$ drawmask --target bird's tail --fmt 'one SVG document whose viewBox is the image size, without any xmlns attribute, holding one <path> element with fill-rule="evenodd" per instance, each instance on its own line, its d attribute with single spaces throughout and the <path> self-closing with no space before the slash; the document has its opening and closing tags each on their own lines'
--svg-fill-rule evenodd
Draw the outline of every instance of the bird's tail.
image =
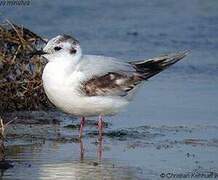
<svg viewBox="0 0 218 180">
<path fill-rule="evenodd" d="M 129 62 L 130 64 L 134 66 L 137 72 L 142 75 L 143 79 L 148 79 L 153 76 L 166 69 L 180 60 L 186 56 L 189 52 L 190 51 L 185 51 L 181 52 L 165 55 L 158 57 L 153 58 L 142 61 L 135 61 Z"/>
</svg>

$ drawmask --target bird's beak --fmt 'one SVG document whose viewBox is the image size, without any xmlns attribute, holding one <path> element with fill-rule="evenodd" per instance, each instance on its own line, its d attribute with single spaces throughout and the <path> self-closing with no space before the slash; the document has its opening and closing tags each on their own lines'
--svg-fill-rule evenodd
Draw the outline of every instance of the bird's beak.
<svg viewBox="0 0 218 180">
<path fill-rule="evenodd" d="M 30 53 L 29 55 L 32 57 L 35 55 L 37 55 L 42 56 L 40 55 L 48 54 L 48 53 L 44 51 L 42 49 L 40 50 L 36 50 Z"/>
<path fill-rule="evenodd" d="M 46 54 L 48 53 L 46 52 L 41 49 L 42 50 L 37 50 L 33 52 L 33 55 L 38 55 L 40 56 Z"/>
</svg>

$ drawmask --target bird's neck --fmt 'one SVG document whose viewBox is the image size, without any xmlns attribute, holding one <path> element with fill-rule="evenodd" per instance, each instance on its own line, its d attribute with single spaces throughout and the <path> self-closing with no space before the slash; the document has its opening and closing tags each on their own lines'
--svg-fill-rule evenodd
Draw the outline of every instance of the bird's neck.
<svg viewBox="0 0 218 180">
<path fill-rule="evenodd" d="M 56 70 L 64 73 L 64 74 L 68 75 L 74 71 L 80 61 L 82 55 L 81 53 L 77 53 L 77 54 L 73 56 L 69 54 L 67 54 L 63 55 L 56 60 L 51 62 L 52 66 L 56 69 L 58 69 Z"/>
<path fill-rule="evenodd" d="M 48 62 L 45 67 L 43 73 L 43 81 L 48 81 L 53 83 L 58 82 L 63 83 L 63 80 L 70 76 L 76 69 L 77 66 L 81 58 L 81 55 L 78 54 L 77 56 L 72 56 L 65 54 L 67 55 L 63 56 L 55 57 L 58 59 L 53 59 L 53 61 Z"/>
</svg>

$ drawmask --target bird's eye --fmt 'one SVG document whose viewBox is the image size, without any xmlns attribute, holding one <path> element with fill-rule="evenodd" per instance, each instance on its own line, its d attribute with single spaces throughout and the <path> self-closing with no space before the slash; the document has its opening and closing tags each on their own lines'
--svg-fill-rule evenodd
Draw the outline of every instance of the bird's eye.
<svg viewBox="0 0 218 180">
<path fill-rule="evenodd" d="M 70 51 L 71 54 L 74 54 L 78 51 L 76 49 L 72 48 Z"/>
<path fill-rule="evenodd" d="M 58 51 L 62 49 L 62 48 L 57 46 L 53 48 L 55 49 L 53 50 Z"/>
</svg>

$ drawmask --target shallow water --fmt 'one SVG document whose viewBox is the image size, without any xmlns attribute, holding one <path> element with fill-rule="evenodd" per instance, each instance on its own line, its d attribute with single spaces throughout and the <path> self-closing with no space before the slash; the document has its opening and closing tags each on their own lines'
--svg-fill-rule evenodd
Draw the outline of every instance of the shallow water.
<svg viewBox="0 0 218 180">
<path fill-rule="evenodd" d="M 168 52 L 172 52 L 185 49 L 191 49 L 190 55 L 184 60 L 153 78 L 144 85 L 137 95 L 135 99 L 125 111 L 113 117 L 107 117 L 106 121 L 111 123 L 107 129 L 103 144 L 102 161 L 98 162 L 97 152 L 98 146 L 95 126 L 88 126 L 85 138 L 83 143 L 85 148 L 84 159 L 80 160 L 80 144 L 76 139 L 78 133 L 76 129 L 62 128 L 67 124 L 77 122 L 66 115 L 60 114 L 54 118 L 61 121 L 60 125 L 50 123 L 33 125 L 32 129 L 28 129 L 29 126 L 19 123 L 14 134 L 10 130 L 8 146 L 8 159 L 15 160 L 15 167 L 4 172 L 2 176 L 7 179 L 27 179 L 31 176 L 35 179 L 51 179 L 63 177 L 87 179 L 91 177 L 101 179 L 106 174 L 107 179 L 137 179 L 158 179 L 161 173 L 173 172 L 177 173 L 218 171 L 217 157 L 218 115 L 218 7 L 217 0 L 203 1 L 205 0 L 182 1 L 168 0 L 162 1 L 158 0 L 146 1 L 141 0 L 111 1 L 98 0 L 76 1 L 68 1 L 64 3 L 57 0 L 49 1 L 38 0 L 31 3 L 30 7 L 1 7 L 1 19 L 6 17 L 29 28 L 39 34 L 50 37 L 63 33 L 73 34 L 81 43 L 84 53 L 91 54 L 100 54 L 117 57 L 124 59 L 144 59 Z M 32 118 L 40 116 L 37 112 Z M 62 138 L 56 138 L 60 133 Z"/>
<path fill-rule="evenodd" d="M 7 131 L 7 158 L 13 162 L 14 167 L 3 172 L 2 175 L 5 179 L 30 179 L 65 179 L 159 179 L 162 173 L 203 174 L 216 173 L 218 165 L 217 156 L 218 141 L 217 136 L 218 127 L 201 125 L 197 126 L 170 126 L 162 125 L 150 126 L 146 125 L 127 128 L 117 128 L 110 124 L 105 127 L 103 141 L 98 141 L 98 135 L 96 131 L 96 121 L 92 119 L 87 120 L 84 137 L 82 142 L 78 140 L 78 129 L 74 127 L 80 123 L 77 119 L 71 117 L 69 123 L 69 117 L 61 113 L 53 112 L 46 113 L 44 112 L 32 112 L 34 113 L 19 112 L 21 113 L 5 115 L 11 119 L 15 119 L 15 123 L 10 125 Z M 55 118 L 61 119 L 61 122 L 54 121 Z M 51 121 L 45 121 L 44 119 L 50 119 Z"/>
</svg>

